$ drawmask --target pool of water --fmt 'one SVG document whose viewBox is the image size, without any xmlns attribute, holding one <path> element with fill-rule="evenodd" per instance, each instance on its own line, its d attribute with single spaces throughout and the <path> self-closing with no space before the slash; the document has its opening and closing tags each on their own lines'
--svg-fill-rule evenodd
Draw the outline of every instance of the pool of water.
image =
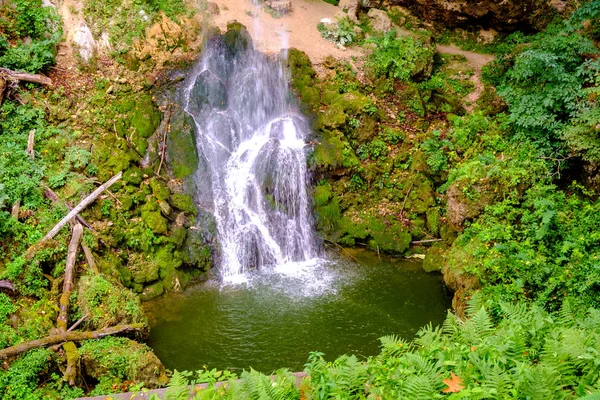
<svg viewBox="0 0 600 400">
<path fill-rule="evenodd" d="M 223 284 L 215 280 L 203 282 L 181 293 L 168 294 L 145 305 L 151 324 L 149 344 L 168 369 L 195 370 L 205 367 L 238 371 L 253 368 L 266 374 L 283 367 L 301 371 L 310 351 L 321 351 L 330 360 L 343 354 L 353 354 L 362 357 L 378 354 L 379 336 L 394 334 L 409 339 L 425 324 L 441 324 L 452 302 L 439 274 L 429 274 L 422 271 L 420 262 L 381 256 L 365 251 L 353 251 L 351 257 L 279 268 L 274 271 L 255 272 L 245 283 Z"/>
</svg>

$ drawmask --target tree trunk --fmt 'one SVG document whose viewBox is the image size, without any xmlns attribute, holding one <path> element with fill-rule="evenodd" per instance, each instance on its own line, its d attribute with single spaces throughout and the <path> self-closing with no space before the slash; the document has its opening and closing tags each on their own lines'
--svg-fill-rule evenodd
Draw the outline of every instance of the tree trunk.
<svg viewBox="0 0 600 400">
<path fill-rule="evenodd" d="M 82 225 L 78 223 L 73 228 L 73 232 L 71 240 L 68 247 L 67 259 L 64 278 L 63 288 L 63 292 L 60 298 L 59 307 L 59 315 L 57 321 L 57 328 L 62 331 L 67 331 L 67 326 L 69 301 L 73 288 L 73 281 L 76 258 L 83 231 Z"/>
<path fill-rule="evenodd" d="M 61 332 L 43 338 L 22 343 L 0 350 L 0 359 L 5 359 L 16 356 L 31 349 L 48 346 L 69 341 L 77 342 L 90 339 L 96 339 L 111 335 L 144 329 L 144 324 L 140 323 L 135 323 L 137 324 L 122 325 L 101 329 L 96 331 L 72 332 Z"/>
</svg>

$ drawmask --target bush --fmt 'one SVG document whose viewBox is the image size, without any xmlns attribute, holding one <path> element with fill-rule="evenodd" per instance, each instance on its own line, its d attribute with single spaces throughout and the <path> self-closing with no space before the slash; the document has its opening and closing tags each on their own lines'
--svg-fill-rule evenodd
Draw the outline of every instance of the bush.
<svg viewBox="0 0 600 400">
<path fill-rule="evenodd" d="M 316 26 L 322 37 L 337 44 L 340 47 L 348 46 L 356 42 L 357 36 L 349 19 L 346 17 L 334 24 L 332 23 L 326 24 L 321 22 Z"/>
<path fill-rule="evenodd" d="M 373 69 L 375 76 L 380 77 L 384 76 L 391 78 L 395 78 L 402 81 L 407 81 L 423 75 L 425 77 L 431 74 L 434 50 L 432 46 L 427 45 L 424 40 L 415 38 L 411 36 L 402 36 L 396 37 L 396 33 L 393 29 L 382 37 L 370 39 L 370 43 L 375 43 L 376 47 L 370 56 L 367 66 Z"/>
<path fill-rule="evenodd" d="M 23 70 L 34 74 L 55 63 L 56 47 L 62 37 L 62 31 L 60 18 L 55 8 L 43 6 L 42 0 L 15 0 L 0 6 L 0 28 L 0 66 L 16 70 Z M 13 41 L 17 44 L 10 47 L 8 39 Z M 31 39 L 29 43 L 24 42 L 25 37 Z"/>
</svg>

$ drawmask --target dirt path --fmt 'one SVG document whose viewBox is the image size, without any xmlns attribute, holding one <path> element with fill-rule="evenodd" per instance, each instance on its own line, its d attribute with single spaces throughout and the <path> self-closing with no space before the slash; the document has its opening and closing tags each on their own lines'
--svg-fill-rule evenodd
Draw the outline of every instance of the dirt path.
<svg viewBox="0 0 600 400">
<path fill-rule="evenodd" d="M 361 51 L 357 49 L 340 49 L 334 44 L 322 38 L 317 28 L 317 24 L 324 18 L 333 18 L 340 8 L 320 0 L 293 0 L 292 5 L 292 12 L 279 18 L 275 18 L 264 10 L 262 6 L 254 6 L 251 0 L 213 0 L 220 8 L 219 14 L 213 17 L 213 23 L 223 30 L 229 21 L 236 20 L 246 26 L 254 39 L 256 48 L 264 52 L 279 52 L 281 48 L 294 47 L 306 52 L 314 64 L 322 63 L 327 56 L 331 55 L 338 59 L 348 59 L 354 56 L 361 56 Z"/>
<path fill-rule="evenodd" d="M 470 79 L 473 83 L 475 87 L 475 90 L 468 94 L 464 99 L 466 104 L 465 108 L 468 112 L 472 112 L 475 106 L 476 101 L 480 98 L 484 91 L 484 86 L 481 80 L 481 73 L 482 67 L 492 61 L 494 57 L 490 55 L 477 53 L 463 50 L 453 45 L 437 45 L 437 52 L 444 54 L 452 54 L 464 56 L 469 64 L 474 68 L 475 72 Z"/>
</svg>

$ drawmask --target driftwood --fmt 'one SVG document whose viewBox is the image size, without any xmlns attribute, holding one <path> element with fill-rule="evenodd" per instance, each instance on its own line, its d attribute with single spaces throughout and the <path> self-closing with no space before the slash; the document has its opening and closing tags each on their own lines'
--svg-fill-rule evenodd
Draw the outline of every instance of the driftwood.
<svg viewBox="0 0 600 400">
<path fill-rule="evenodd" d="M 44 75 L 26 73 L 14 71 L 4 68 L 0 68 L 0 75 L 6 80 L 13 80 L 41 84 L 47 86 L 52 86 L 52 80 Z"/>
<path fill-rule="evenodd" d="M 20 207 L 20 200 L 17 200 L 13 205 L 11 211 L 11 216 L 16 219 L 20 218 L 19 217 Z"/>
<path fill-rule="evenodd" d="M 27 82 L 36 83 L 48 86 L 52 86 L 52 80 L 44 75 L 39 75 L 19 72 L 0 67 L 0 105 L 2 105 L 3 101 L 11 92 L 15 93 L 19 82 Z"/>
<path fill-rule="evenodd" d="M 45 242 L 53 238 L 65 225 L 98 197 L 102 192 L 108 188 L 122 177 L 122 172 L 119 173 L 106 182 L 85 198 L 75 207 L 50 231 L 46 235 L 41 241 L 27 250 L 26 257 L 30 260 L 40 246 Z"/>
<path fill-rule="evenodd" d="M 63 292 L 60 298 L 59 305 L 59 315 L 57 321 L 57 328 L 61 331 L 67 331 L 67 325 L 69 302 L 73 287 L 73 279 L 77 254 L 83 232 L 83 228 L 81 224 L 76 224 L 73 228 L 73 232 L 71 240 L 68 247 L 67 260 L 65 270 L 63 288 Z"/>
<path fill-rule="evenodd" d="M 72 211 L 73 207 L 66 201 L 61 200 L 57 194 L 51 189 L 47 187 L 44 187 L 44 196 L 49 199 L 54 203 L 60 203 L 64 204 L 69 211 Z M 84 219 L 79 215 L 74 218 L 85 227 L 93 231 L 93 227 Z"/>
<path fill-rule="evenodd" d="M 172 105 L 169 105 L 169 113 L 168 118 L 166 122 L 165 132 L 163 136 L 162 146 L 161 150 L 161 158 L 158 169 L 156 173 L 158 175 L 160 175 L 160 172 L 165 159 L 167 143 L 167 137 L 169 133 L 170 129 L 170 122 L 172 114 Z"/>
<path fill-rule="evenodd" d="M 15 291 L 15 287 L 14 286 L 10 281 L 6 280 L 0 280 L 0 289 L 6 289 L 11 291 Z"/>
<path fill-rule="evenodd" d="M 444 240 L 442 239 L 430 239 L 426 240 L 412 241 L 411 244 L 419 244 L 424 243 L 439 242 Z"/>
<path fill-rule="evenodd" d="M 34 147 L 34 143 L 36 130 L 34 129 L 32 129 L 29 133 L 27 147 L 27 152 L 33 160 L 35 158 Z"/>
<path fill-rule="evenodd" d="M 99 272 L 95 261 L 92 253 L 90 249 L 86 244 L 82 242 L 81 246 L 84 252 L 88 265 L 92 271 L 96 274 L 100 273 Z"/>
<path fill-rule="evenodd" d="M 140 323 L 135 324 L 119 325 L 94 331 L 86 331 L 82 332 L 78 331 L 72 332 L 61 332 L 42 338 L 22 343 L 0 350 L 0 359 L 5 359 L 16 356 L 22 353 L 35 348 L 44 347 L 70 341 L 75 342 L 91 339 L 98 339 L 106 336 L 135 331 L 140 330 L 144 328 L 144 324 Z"/>
</svg>

